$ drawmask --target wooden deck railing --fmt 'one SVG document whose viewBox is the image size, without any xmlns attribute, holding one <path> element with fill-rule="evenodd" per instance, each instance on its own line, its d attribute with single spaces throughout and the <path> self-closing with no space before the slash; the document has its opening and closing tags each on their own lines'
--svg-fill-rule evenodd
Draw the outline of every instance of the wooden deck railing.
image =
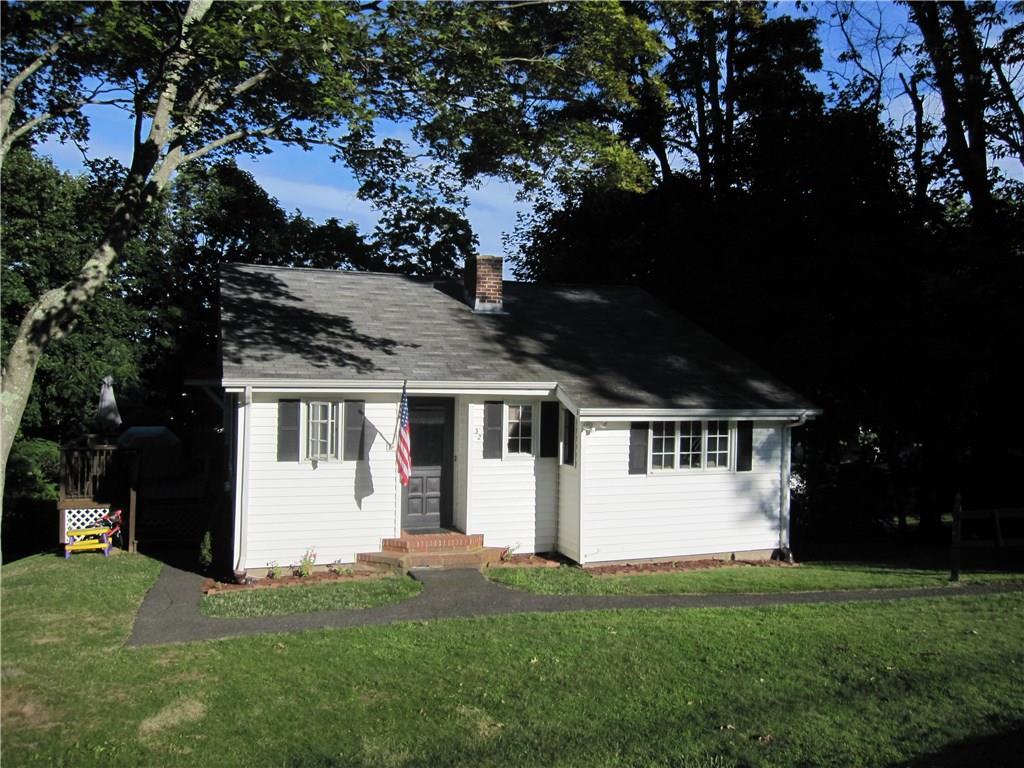
<svg viewBox="0 0 1024 768">
<path fill-rule="evenodd" d="M 1024 547 L 1024 538 L 1006 538 L 1003 534 L 1002 521 L 1009 519 L 1024 518 L 1024 508 L 1015 508 L 976 510 L 966 510 L 962 508 L 962 498 L 960 494 L 956 494 L 954 501 L 951 558 L 951 581 L 959 581 L 961 566 L 961 552 L 962 548 L 985 547 Z M 982 520 L 991 521 L 993 536 L 989 538 L 979 538 L 963 539 L 962 522 L 965 520 Z"/>
<path fill-rule="evenodd" d="M 116 447 L 112 445 L 91 445 L 79 447 L 65 447 L 62 451 L 62 460 L 60 478 L 60 496 L 62 501 L 69 501 L 77 499 L 106 500 L 100 497 L 114 492 L 115 457 Z"/>
</svg>

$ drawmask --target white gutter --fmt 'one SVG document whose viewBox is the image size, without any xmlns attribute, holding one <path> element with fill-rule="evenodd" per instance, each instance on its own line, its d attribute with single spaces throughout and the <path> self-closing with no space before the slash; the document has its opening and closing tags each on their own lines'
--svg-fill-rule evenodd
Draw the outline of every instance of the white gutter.
<svg viewBox="0 0 1024 768">
<path fill-rule="evenodd" d="M 822 412 L 818 410 L 768 409 L 720 409 L 698 408 L 581 408 L 579 414 L 580 421 L 684 420 L 692 418 L 705 417 L 725 419 L 784 420 L 798 418 L 801 424 L 810 418 Z"/>
<path fill-rule="evenodd" d="M 250 454 L 251 432 L 252 388 L 246 387 L 243 393 L 241 414 L 242 418 L 242 446 L 237 458 L 236 479 L 236 506 L 235 515 L 236 547 L 237 556 L 234 571 L 237 577 L 240 573 L 244 577 L 247 552 L 247 539 L 248 495 L 249 488 L 248 479 L 248 461 Z"/>
<path fill-rule="evenodd" d="M 790 519 L 791 501 L 790 484 L 792 460 L 792 429 L 805 425 L 808 419 L 822 412 L 819 410 L 808 410 L 799 414 L 797 419 L 784 424 L 782 430 L 782 461 L 780 483 L 780 510 L 779 543 L 780 556 L 792 561 L 792 556 L 790 552 Z"/>
<path fill-rule="evenodd" d="M 557 388 L 557 382 L 490 382 L 468 381 L 413 381 L 393 380 L 371 381 L 319 379 L 232 379 L 225 378 L 222 383 L 227 392 L 240 392 L 247 389 L 285 393 L 318 391 L 357 392 L 388 394 L 400 394 L 404 384 L 409 395 L 504 394 L 515 396 L 548 395 Z"/>
</svg>

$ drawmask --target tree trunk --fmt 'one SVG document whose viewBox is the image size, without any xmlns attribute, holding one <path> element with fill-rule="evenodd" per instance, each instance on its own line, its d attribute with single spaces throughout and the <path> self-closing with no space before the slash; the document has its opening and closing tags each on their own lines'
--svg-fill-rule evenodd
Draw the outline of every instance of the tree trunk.
<svg viewBox="0 0 1024 768">
<path fill-rule="evenodd" d="M 925 129 L 924 104 L 918 88 L 918 75 L 912 75 L 909 81 L 900 73 L 900 78 L 906 93 L 912 104 L 914 111 L 914 143 L 911 158 L 914 180 L 913 200 L 915 208 L 920 212 L 924 211 L 928 206 L 928 197 L 927 192 L 930 179 L 924 164 L 924 151 L 926 142 Z"/>
<path fill-rule="evenodd" d="M 909 5 L 911 15 L 921 31 L 925 47 L 933 66 L 935 80 L 943 105 L 943 121 L 952 158 L 970 198 L 975 223 L 982 224 L 988 221 L 993 206 L 990 186 L 987 174 L 987 160 L 984 125 L 984 99 L 978 99 L 977 92 L 981 86 L 977 58 L 972 56 L 973 26 L 967 10 L 957 3 L 948 3 L 954 23 L 958 28 L 956 40 L 947 40 L 944 33 L 941 9 L 939 3 L 917 2 Z M 956 80 L 956 70 L 950 50 L 960 53 L 960 65 L 964 80 L 963 93 Z M 969 29 L 959 30 L 964 25 Z"/>
<path fill-rule="evenodd" d="M 708 139 L 710 148 L 714 192 L 716 196 L 722 195 L 724 180 L 722 175 L 723 153 L 723 118 L 719 87 L 720 73 L 717 44 L 718 40 L 717 26 L 713 8 L 706 12 L 699 29 L 704 55 L 705 69 L 710 117 L 708 128 Z"/>
<path fill-rule="evenodd" d="M 665 143 L 662 137 L 650 137 L 647 142 L 648 146 L 658 161 L 662 180 L 662 186 L 666 186 L 671 182 L 673 175 Z"/>
<path fill-rule="evenodd" d="M 724 189 L 731 189 L 733 182 L 733 154 L 736 101 L 733 93 L 735 71 L 734 52 L 737 34 L 737 8 L 733 5 L 729 5 L 728 11 L 725 41 L 725 79 L 722 91 L 722 98 L 725 108 L 725 113 L 722 131 L 722 157 L 720 163 L 720 175 Z"/>
<path fill-rule="evenodd" d="M 40 357 L 49 344 L 62 338 L 72 330 L 84 306 L 106 281 L 113 264 L 134 232 L 141 215 L 166 185 L 182 161 L 182 151 L 171 125 L 180 80 L 191 55 L 186 42 L 169 57 L 163 88 L 153 110 L 149 132 L 145 142 L 136 137 L 131 167 L 100 244 L 74 278 L 64 285 L 46 292 L 26 314 L 20 325 L 5 363 L 0 384 L 0 474 L 5 476 L 7 463 L 28 399 Z M 212 0 L 192 0 L 182 22 L 182 38 L 192 24 L 199 22 L 211 7 Z"/>
<path fill-rule="evenodd" d="M 1017 155 L 1023 167 L 1024 165 L 1024 110 L 1018 97 L 1002 68 L 1002 61 L 993 52 L 990 56 L 990 62 L 998 84 L 1001 97 L 1012 117 L 1015 125 L 1016 135 L 1010 135 L 1003 137 L 1008 145 Z"/>
</svg>

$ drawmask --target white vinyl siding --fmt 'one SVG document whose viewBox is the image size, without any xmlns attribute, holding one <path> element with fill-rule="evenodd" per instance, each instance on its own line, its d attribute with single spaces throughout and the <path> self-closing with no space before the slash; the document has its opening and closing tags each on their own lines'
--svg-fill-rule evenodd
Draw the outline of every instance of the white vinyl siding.
<svg viewBox="0 0 1024 768">
<path fill-rule="evenodd" d="M 483 399 L 467 401 L 468 426 L 469 430 L 467 458 L 468 485 L 467 504 L 468 534 L 484 534 L 486 546 L 514 547 L 516 552 L 528 553 L 554 550 L 557 536 L 558 457 L 539 458 L 529 454 L 508 454 L 501 460 L 483 460 L 484 403 Z M 533 412 L 539 411 L 539 399 L 529 403 Z M 523 400 L 514 404 L 525 404 Z"/>
<path fill-rule="evenodd" d="M 382 396 L 366 400 L 366 418 L 379 433 L 367 429 L 368 461 L 321 461 L 315 469 L 310 462 L 291 463 L 276 461 L 277 397 L 257 397 L 250 407 L 252 418 L 248 467 L 248 504 L 246 568 L 264 568 L 272 560 L 284 567 L 296 563 L 307 549 L 316 548 L 318 565 L 334 562 L 354 562 L 356 553 L 379 550 L 381 538 L 397 535 L 398 504 L 394 453 L 387 446 L 381 434 L 390 440 L 394 433 L 398 406 L 397 398 Z"/>
<path fill-rule="evenodd" d="M 782 465 L 780 424 L 768 422 L 755 422 L 753 433 L 753 464 L 751 472 L 713 471 L 653 471 L 645 476 L 628 474 L 630 424 L 621 421 L 600 424 L 585 424 L 581 436 L 581 466 L 582 562 L 652 558 L 772 549 L 779 546 L 780 484 Z"/>
</svg>

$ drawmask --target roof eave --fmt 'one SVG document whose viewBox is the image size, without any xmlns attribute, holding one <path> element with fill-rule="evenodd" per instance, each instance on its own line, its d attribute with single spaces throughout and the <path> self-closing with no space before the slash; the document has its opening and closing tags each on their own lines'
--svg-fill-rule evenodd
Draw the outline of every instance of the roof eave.
<svg viewBox="0 0 1024 768">
<path fill-rule="evenodd" d="M 581 408 L 579 414 L 580 421 L 634 421 L 657 420 L 681 420 L 708 417 L 719 419 L 750 419 L 772 421 L 808 420 L 822 414 L 821 409 L 811 408 L 733 408 L 729 409 L 715 408 L 630 408 L 612 407 L 610 408 Z"/>
</svg>

